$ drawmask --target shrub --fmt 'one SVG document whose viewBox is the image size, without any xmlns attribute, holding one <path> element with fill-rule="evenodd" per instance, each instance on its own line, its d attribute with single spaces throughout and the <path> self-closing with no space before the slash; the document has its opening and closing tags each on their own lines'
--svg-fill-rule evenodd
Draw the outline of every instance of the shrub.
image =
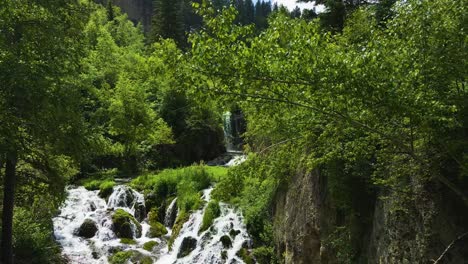
<svg viewBox="0 0 468 264">
<path fill-rule="evenodd" d="M 24 260 L 25 262 L 34 264 L 51 263 L 62 263 L 64 262 L 61 256 L 60 248 L 56 243 L 51 235 L 52 223 L 46 222 L 48 223 L 42 222 L 45 220 L 38 219 L 36 217 L 30 210 L 20 207 L 16 207 L 13 220 L 13 245 L 16 257 L 16 261 L 20 263 Z M 48 218 L 46 221 L 51 221 Z"/>
</svg>

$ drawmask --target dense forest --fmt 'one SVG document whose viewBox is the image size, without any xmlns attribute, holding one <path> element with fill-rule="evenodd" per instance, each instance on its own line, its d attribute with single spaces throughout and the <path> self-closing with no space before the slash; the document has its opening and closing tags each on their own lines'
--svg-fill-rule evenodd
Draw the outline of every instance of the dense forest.
<svg viewBox="0 0 468 264">
<path fill-rule="evenodd" d="M 302 1 L 321 5 L 323 10 L 289 9 L 275 2 L 244 0 L 150 0 L 152 19 L 149 27 L 131 20 L 119 6 L 124 1 L 58 0 L 4 0 L 0 5 L 0 113 L 1 263 L 374 263 L 466 263 L 468 259 L 468 92 L 466 86 L 468 49 L 466 0 L 382 0 L 378 1 L 332 0 Z"/>
</svg>

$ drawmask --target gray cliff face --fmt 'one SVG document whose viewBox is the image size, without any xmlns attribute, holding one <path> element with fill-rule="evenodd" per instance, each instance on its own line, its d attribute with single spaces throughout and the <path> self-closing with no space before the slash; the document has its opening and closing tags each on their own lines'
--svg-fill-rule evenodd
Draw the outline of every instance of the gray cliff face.
<svg viewBox="0 0 468 264">
<path fill-rule="evenodd" d="M 145 32 L 148 32 L 150 30 L 152 13 L 153 13 L 153 7 L 152 0 L 113 0 L 113 4 L 121 8 L 122 11 L 127 14 L 130 20 L 136 24 L 141 23 L 143 26 Z M 108 0 L 97 0 L 97 2 L 106 5 Z"/>
<path fill-rule="evenodd" d="M 328 191 L 325 177 L 321 176 L 319 172 L 315 171 L 311 173 L 297 173 L 291 180 L 288 187 L 278 192 L 275 203 L 274 225 L 277 254 L 283 263 L 305 264 L 326 263 L 344 263 L 336 256 L 343 253 L 329 247 L 327 241 L 336 226 L 348 225 L 352 231 L 360 235 L 350 241 L 357 252 L 357 259 L 346 263 L 429 263 L 439 257 L 447 246 L 459 235 L 468 231 L 468 212 L 448 191 L 433 183 L 410 182 L 413 194 L 410 199 L 401 202 L 401 194 L 380 192 L 380 198 L 385 195 L 386 199 L 377 199 L 369 213 L 369 223 L 356 228 L 356 217 L 348 216 L 342 217 L 333 205 Z M 468 263 L 468 238 L 454 246 L 440 263 Z M 405 210 L 395 210 L 397 202 Z"/>
<path fill-rule="evenodd" d="M 322 263 L 321 260 L 326 258 L 323 246 L 321 251 L 322 237 L 329 225 L 334 223 L 334 217 L 330 212 L 331 205 L 329 203 L 327 197 L 325 184 L 317 171 L 310 173 L 297 173 L 290 183 L 287 189 L 278 193 L 276 201 L 274 229 L 275 230 L 276 246 L 283 261 L 287 264 L 305 264 Z"/>
</svg>

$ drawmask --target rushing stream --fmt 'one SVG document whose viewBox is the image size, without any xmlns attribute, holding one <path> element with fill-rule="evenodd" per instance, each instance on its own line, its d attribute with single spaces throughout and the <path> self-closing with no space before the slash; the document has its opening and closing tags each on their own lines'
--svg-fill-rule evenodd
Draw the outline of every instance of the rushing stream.
<svg viewBox="0 0 468 264">
<path fill-rule="evenodd" d="M 148 232 L 150 227 L 147 221 L 147 216 L 144 212 L 144 196 L 126 185 L 117 185 L 107 202 L 98 195 L 98 191 L 89 191 L 82 187 L 69 186 L 67 190 L 68 196 L 62 207 L 59 215 L 53 219 L 54 227 L 54 234 L 63 249 L 63 255 L 72 263 L 109 263 L 108 259 L 114 252 L 131 250 L 139 252 L 143 256 L 150 256 L 156 264 L 222 263 L 244 263 L 236 254 L 244 244 L 248 244 L 250 240 L 243 222 L 241 213 L 228 204 L 220 203 L 221 215 L 215 219 L 213 225 L 207 230 L 198 234 L 206 206 L 192 213 L 189 219 L 183 226 L 179 235 L 175 240 L 171 251 L 166 244 L 170 236 L 174 217 L 178 212 L 175 199 L 167 208 L 164 223 L 168 229 L 168 234 L 161 238 L 148 238 Z M 112 214 L 118 209 L 122 209 L 134 216 L 141 223 L 141 237 L 136 236 L 136 227 L 133 223 L 132 229 L 135 245 L 123 244 L 113 231 Z M 80 236 L 78 230 L 85 220 L 94 222 L 97 230 L 93 237 L 87 238 Z M 196 242 L 196 246 L 186 257 L 177 258 L 183 246 L 184 239 L 189 239 Z M 159 243 L 151 252 L 143 249 L 143 244 L 149 241 L 155 241 Z M 221 237 L 226 235 L 231 237 L 231 245 L 225 249 L 221 241 Z M 203 199 L 208 203 L 212 187 L 203 191 Z"/>
</svg>

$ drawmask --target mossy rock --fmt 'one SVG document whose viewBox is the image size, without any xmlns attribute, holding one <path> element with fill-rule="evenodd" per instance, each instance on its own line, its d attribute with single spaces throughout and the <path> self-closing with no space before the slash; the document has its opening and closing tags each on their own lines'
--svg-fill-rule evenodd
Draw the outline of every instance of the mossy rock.
<svg viewBox="0 0 468 264">
<path fill-rule="evenodd" d="M 140 237 L 141 235 L 142 228 L 140 223 L 129 213 L 122 209 L 117 209 L 112 216 L 112 219 L 113 223 L 112 228 L 117 237 L 122 238 L 126 238 L 133 239 L 132 224 L 133 223 L 136 227 L 136 237 Z"/>
<path fill-rule="evenodd" d="M 171 236 L 168 243 L 169 249 L 171 249 L 173 243 L 178 236 L 182 228 L 184 223 L 189 220 L 190 214 L 185 212 L 181 212 L 178 216 L 173 227 Z"/>
<path fill-rule="evenodd" d="M 155 246 L 159 245 L 160 244 L 156 241 L 155 241 L 151 240 L 153 241 L 149 241 L 145 243 L 144 242 L 143 249 L 144 249 L 151 252 Z"/>
<path fill-rule="evenodd" d="M 156 223 L 151 223 L 150 226 L 149 232 L 148 236 L 151 238 L 160 237 L 168 233 L 167 228 L 162 224 L 158 222 L 154 222 Z"/>
<path fill-rule="evenodd" d="M 227 235 L 223 235 L 220 239 L 220 241 L 222 244 L 224 248 L 228 248 L 232 247 L 232 243 L 231 238 Z"/>
<path fill-rule="evenodd" d="M 156 209 L 152 209 L 149 213 L 148 216 L 148 220 L 150 227 L 149 234 L 147 235 L 151 238 L 158 237 L 160 237 L 168 233 L 168 232 L 165 226 L 158 221 L 158 216 L 157 211 Z"/>
<path fill-rule="evenodd" d="M 132 251 L 121 251 L 116 253 L 108 259 L 111 264 L 126 264 L 128 260 L 132 257 L 134 252 Z"/>
<path fill-rule="evenodd" d="M 120 241 L 120 243 L 130 245 L 135 245 L 138 243 L 133 239 L 125 238 L 121 238 Z"/>
<path fill-rule="evenodd" d="M 221 253 L 221 258 L 222 260 L 226 260 L 228 256 L 227 255 L 227 251 L 223 250 Z"/>
<path fill-rule="evenodd" d="M 150 257 L 145 255 L 140 252 L 134 250 L 130 250 L 128 251 L 121 251 L 116 253 L 111 257 L 109 258 L 109 262 L 112 264 L 125 264 L 129 262 L 132 263 L 148 264 L 152 264 L 154 260 Z"/>
<path fill-rule="evenodd" d="M 91 219 L 85 219 L 76 232 L 78 236 L 86 238 L 90 238 L 94 237 L 98 229 L 96 223 Z"/>
<path fill-rule="evenodd" d="M 229 233 L 230 236 L 234 239 L 237 235 L 241 233 L 241 231 L 239 230 L 231 229 Z"/>
<path fill-rule="evenodd" d="M 191 237 L 185 237 L 183 240 L 178 253 L 177 256 L 177 258 L 182 258 L 188 255 L 195 249 L 197 244 L 197 240 L 195 238 Z"/>
</svg>

